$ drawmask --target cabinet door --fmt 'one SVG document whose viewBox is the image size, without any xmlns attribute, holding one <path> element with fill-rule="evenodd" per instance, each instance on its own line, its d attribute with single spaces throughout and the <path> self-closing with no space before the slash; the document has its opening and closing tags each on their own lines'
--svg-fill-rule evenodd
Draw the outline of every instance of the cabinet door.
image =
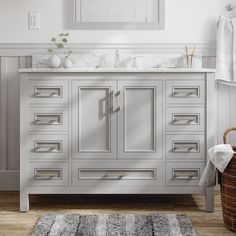
<svg viewBox="0 0 236 236">
<path fill-rule="evenodd" d="M 117 109 L 118 117 L 118 157 L 125 158 L 162 158 L 162 81 L 121 81 L 117 83 L 119 89 L 117 99 L 120 103 L 120 109 Z"/>
<path fill-rule="evenodd" d="M 72 158 L 116 158 L 116 145 L 115 147 L 116 140 L 115 127 L 116 119 L 115 114 L 111 113 L 112 97 L 112 92 L 115 90 L 116 82 L 114 81 L 77 80 L 72 82 Z"/>
</svg>

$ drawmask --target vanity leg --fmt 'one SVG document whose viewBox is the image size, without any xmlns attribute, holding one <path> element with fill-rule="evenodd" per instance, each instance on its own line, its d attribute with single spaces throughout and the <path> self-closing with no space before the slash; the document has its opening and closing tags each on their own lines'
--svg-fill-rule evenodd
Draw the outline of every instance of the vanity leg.
<svg viewBox="0 0 236 236">
<path fill-rule="evenodd" d="M 214 187 L 208 187 L 210 188 L 206 188 L 205 193 L 205 211 L 208 212 L 214 212 Z"/>
<path fill-rule="evenodd" d="M 20 192 L 20 212 L 28 212 L 29 210 L 29 198 L 28 194 L 24 192 Z"/>
</svg>

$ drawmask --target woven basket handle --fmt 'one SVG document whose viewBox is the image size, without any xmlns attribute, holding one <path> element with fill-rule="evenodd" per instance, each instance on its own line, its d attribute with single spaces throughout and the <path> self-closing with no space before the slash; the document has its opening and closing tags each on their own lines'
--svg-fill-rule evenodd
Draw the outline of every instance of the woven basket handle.
<svg viewBox="0 0 236 236">
<path fill-rule="evenodd" d="M 236 131 L 236 127 L 232 127 L 234 128 L 230 128 L 225 131 L 223 137 L 224 144 L 227 144 L 227 137 L 230 132 L 235 131 Z M 234 148 L 236 148 L 236 146 L 231 146 Z"/>
</svg>

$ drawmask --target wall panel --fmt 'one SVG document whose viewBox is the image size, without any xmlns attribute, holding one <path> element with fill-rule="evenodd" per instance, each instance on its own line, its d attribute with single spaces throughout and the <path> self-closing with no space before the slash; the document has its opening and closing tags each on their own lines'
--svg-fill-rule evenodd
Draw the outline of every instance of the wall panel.
<svg viewBox="0 0 236 236">
<path fill-rule="evenodd" d="M 1 71 L 0 72 L 0 170 L 6 170 L 7 166 L 7 144 L 6 140 L 7 132 L 7 123 L 6 125 L 7 119 L 7 58 L 5 57 L 1 57 L 0 64 L 1 62 L 0 67 Z"/>
<path fill-rule="evenodd" d="M 7 147 L 7 169 L 10 170 L 15 170 L 19 169 L 19 111 L 20 83 L 18 74 L 19 64 L 19 57 L 8 57 L 7 60 L 7 116 L 7 141 L 6 139 Z"/>
</svg>

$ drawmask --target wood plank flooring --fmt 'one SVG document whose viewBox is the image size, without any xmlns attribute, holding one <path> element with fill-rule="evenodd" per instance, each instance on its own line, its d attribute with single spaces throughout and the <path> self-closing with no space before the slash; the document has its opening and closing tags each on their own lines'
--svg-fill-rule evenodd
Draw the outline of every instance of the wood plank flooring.
<svg viewBox="0 0 236 236">
<path fill-rule="evenodd" d="M 30 211 L 27 213 L 19 213 L 19 192 L 0 192 L 0 236 L 17 236 L 30 235 L 37 220 L 44 214 L 61 213 L 97 214 L 112 213 L 126 213 L 139 214 L 162 213 L 185 213 L 190 217 L 199 236 L 230 236 L 236 235 L 235 233 L 225 228 L 223 223 L 220 199 L 220 193 L 215 194 L 215 213 L 206 213 L 204 210 L 204 197 L 200 195 L 133 195 L 118 196 L 110 195 L 96 195 L 92 196 L 84 195 L 36 195 L 30 196 Z"/>
</svg>

